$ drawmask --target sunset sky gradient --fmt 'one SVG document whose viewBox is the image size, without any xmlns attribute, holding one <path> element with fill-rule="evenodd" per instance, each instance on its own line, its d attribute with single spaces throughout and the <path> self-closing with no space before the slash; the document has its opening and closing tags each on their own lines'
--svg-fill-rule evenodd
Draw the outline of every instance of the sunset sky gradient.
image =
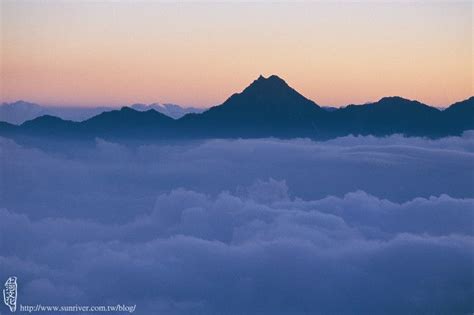
<svg viewBox="0 0 474 315">
<path fill-rule="evenodd" d="M 21 99 L 42 104 L 72 106 L 119 106 L 138 102 L 145 103 L 159 102 L 204 107 L 220 104 L 233 93 L 240 91 L 259 75 L 277 74 L 304 95 L 319 104 L 336 106 L 373 101 L 385 96 L 398 95 L 437 106 L 445 106 L 473 95 L 473 47 L 472 2 L 338 2 L 218 2 L 183 2 L 179 3 L 146 1 L 1 1 L 0 101 L 9 102 Z"/>
</svg>

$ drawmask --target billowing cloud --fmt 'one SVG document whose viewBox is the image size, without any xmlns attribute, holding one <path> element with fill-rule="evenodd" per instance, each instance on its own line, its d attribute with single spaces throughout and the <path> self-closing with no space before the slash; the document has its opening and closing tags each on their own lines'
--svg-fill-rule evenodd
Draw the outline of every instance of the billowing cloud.
<svg viewBox="0 0 474 315">
<path fill-rule="evenodd" d="M 468 313 L 474 310 L 471 299 L 474 293 L 472 269 L 474 248 L 472 174 L 468 165 L 473 162 L 472 135 L 466 134 L 459 138 L 431 140 L 393 136 L 388 138 L 350 137 L 323 143 L 300 140 L 216 140 L 200 143 L 132 147 L 98 140 L 93 148 L 79 146 L 68 152 L 46 151 L 20 146 L 8 140 L 2 140 L 2 208 L 0 212 L 0 279 L 16 274 L 21 285 L 19 304 L 137 304 L 137 314 L 160 313 L 325 313 Z M 428 172 L 442 166 L 441 175 Z M 23 200 L 12 198 L 28 191 Z M 409 193 L 399 193 L 411 187 L 418 187 Z M 337 187 L 336 182 L 354 179 Z M 388 182 L 399 175 L 397 184 Z"/>
<path fill-rule="evenodd" d="M 34 218 L 46 216 L 59 216 L 88 218 L 110 220 L 110 210 L 114 213 L 113 219 L 117 221 L 129 220 L 139 213 L 148 213 L 153 206 L 157 194 L 181 188 L 215 195 L 224 190 L 233 191 L 252 185 L 256 180 L 265 180 L 272 178 L 286 181 L 290 194 L 309 200 L 320 199 L 330 195 L 342 197 L 347 193 L 361 190 L 377 197 L 399 202 L 407 201 L 419 197 L 439 196 L 443 193 L 455 198 L 473 198 L 474 132 L 467 132 L 461 137 L 453 137 L 434 140 L 396 136 L 383 138 L 367 137 L 346 137 L 324 142 L 315 142 L 305 139 L 284 141 L 274 139 L 240 140 L 215 140 L 200 142 L 131 146 L 107 142 L 99 139 L 92 145 L 47 143 L 42 146 L 48 151 L 18 145 L 7 139 L 1 140 L 2 178 L 0 193 L 1 205 L 17 212 L 25 213 Z"/>
</svg>

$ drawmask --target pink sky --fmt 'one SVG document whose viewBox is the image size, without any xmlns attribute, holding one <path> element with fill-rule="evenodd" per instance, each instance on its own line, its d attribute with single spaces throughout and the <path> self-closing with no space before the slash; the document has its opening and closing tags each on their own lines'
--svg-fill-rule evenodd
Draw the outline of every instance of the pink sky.
<svg viewBox="0 0 474 315">
<path fill-rule="evenodd" d="M 49 105 L 116 106 L 138 102 L 147 103 L 158 102 L 197 106 L 209 106 L 222 103 L 231 94 L 240 91 L 259 75 L 277 74 L 305 96 L 322 105 L 342 105 L 376 100 L 384 96 L 398 95 L 438 106 L 444 106 L 473 95 L 472 66 L 472 3 L 468 1 L 459 3 L 445 2 L 383 2 L 333 3 L 329 2 L 269 3 L 262 1 L 251 3 L 195 3 L 187 2 L 177 3 L 146 1 L 41 1 L 1 1 L 1 52 L 0 85 L 1 101 L 26 100 Z"/>
</svg>

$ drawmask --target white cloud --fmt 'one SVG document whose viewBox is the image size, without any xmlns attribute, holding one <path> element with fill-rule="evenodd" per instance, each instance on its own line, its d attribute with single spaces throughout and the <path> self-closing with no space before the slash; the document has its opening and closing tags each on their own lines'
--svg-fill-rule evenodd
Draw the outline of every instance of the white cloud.
<svg viewBox="0 0 474 315">
<path fill-rule="evenodd" d="M 472 136 L 437 140 L 396 137 L 382 138 L 350 137 L 322 143 L 305 140 L 216 140 L 198 143 L 158 145 L 135 147 L 99 141 L 92 147 L 73 146 L 69 151 L 45 151 L 21 146 L 4 139 L 0 142 L 2 150 L 2 194 L 0 216 L 0 280 L 12 274 L 17 275 L 22 289 L 19 301 L 24 304 L 44 303 L 63 304 L 137 304 L 137 314 L 164 313 L 377 313 L 472 313 L 474 233 L 472 229 L 474 202 L 472 191 Z"/>
</svg>

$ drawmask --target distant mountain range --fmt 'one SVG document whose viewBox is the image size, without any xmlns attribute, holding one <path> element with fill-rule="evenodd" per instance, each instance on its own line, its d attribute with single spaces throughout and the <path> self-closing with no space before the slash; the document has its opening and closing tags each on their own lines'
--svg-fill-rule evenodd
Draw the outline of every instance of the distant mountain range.
<svg viewBox="0 0 474 315">
<path fill-rule="evenodd" d="M 185 107 L 174 104 L 164 104 L 154 103 L 149 105 L 143 104 L 134 104 L 130 106 L 133 109 L 140 111 L 147 111 L 151 109 L 155 110 L 170 117 L 174 119 L 178 119 L 189 113 L 201 113 L 208 108 Z"/>
<path fill-rule="evenodd" d="M 18 125 L 38 117 L 46 115 L 55 116 L 61 119 L 75 121 L 79 122 L 93 117 L 103 112 L 110 111 L 117 109 L 112 107 L 71 107 L 45 106 L 19 100 L 18 102 L 0 104 L 0 121 L 2 121 Z M 150 109 L 153 109 L 170 117 L 175 119 L 179 119 L 186 114 L 191 113 L 199 113 L 207 109 L 204 108 L 184 107 L 173 104 L 164 104 L 155 103 L 151 104 L 133 104 L 130 107 L 138 111 L 146 111 Z"/>
<path fill-rule="evenodd" d="M 277 137 L 282 138 L 305 137 L 317 139 L 326 139 L 350 134 L 383 136 L 398 133 L 410 136 L 438 137 L 461 134 L 465 130 L 474 129 L 474 96 L 454 104 L 443 110 L 400 97 L 385 97 L 376 102 L 362 105 L 351 105 L 338 109 L 321 107 L 297 92 L 278 76 L 273 75 L 267 78 L 260 76 L 240 93 L 233 94 L 222 104 L 211 108 L 201 113 L 190 112 L 178 119 L 173 118 L 181 115 L 181 108 L 173 105 L 163 106 L 155 104 L 149 105 L 136 104 L 119 110 L 104 111 L 81 122 L 66 120 L 50 115 L 41 116 L 25 122 L 18 126 L 4 122 L 0 124 L 0 135 L 21 136 L 40 136 L 85 138 L 98 137 L 118 139 L 163 139 L 222 138 L 234 138 Z"/>
</svg>

